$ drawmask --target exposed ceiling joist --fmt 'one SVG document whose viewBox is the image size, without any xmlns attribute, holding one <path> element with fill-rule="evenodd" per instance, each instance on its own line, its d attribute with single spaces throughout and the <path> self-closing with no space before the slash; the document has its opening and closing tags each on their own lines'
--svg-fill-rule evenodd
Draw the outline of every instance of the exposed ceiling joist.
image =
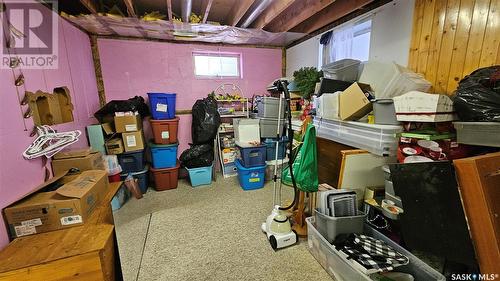
<svg viewBox="0 0 500 281">
<path fill-rule="evenodd" d="M 172 12 L 172 1 L 170 0 L 166 0 L 167 4 L 167 8 L 168 20 L 171 21 L 172 21 L 173 17 Z"/>
<path fill-rule="evenodd" d="M 236 26 L 243 16 L 247 11 L 248 10 L 255 0 L 242 0 L 240 1 L 235 1 L 232 8 L 228 15 L 226 20 L 227 24 L 228 25 L 232 26 Z"/>
<path fill-rule="evenodd" d="M 291 30 L 295 32 L 300 32 L 309 34 L 349 14 L 375 1 L 373 0 L 337 0 L 331 5 L 321 11 L 313 17 L 310 18 L 303 22 L 299 25 Z"/>
<path fill-rule="evenodd" d="M 296 1 L 299 1 L 297 0 L 277 0 L 279 1 L 274 0 L 268 7 L 254 22 L 252 26 L 253 27 L 258 29 L 262 29 L 279 15 L 292 4 Z"/>
<path fill-rule="evenodd" d="M 266 30 L 272 32 L 285 32 L 290 30 L 304 21 L 311 17 L 317 17 L 316 14 L 328 6 L 335 2 L 335 0 L 303 0 L 299 1 L 296 1 L 291 5 L 277 17 L 267 26 Z"/>
<path fill-rule="evenodd" d="M 189 23 L 189 19 L 191 14 L 192 8 L 192 0 L 182 0 L 181 3 L 181 12 L 182 22 L 187 23 Z"/>
<path fill-rule="evenodd" d="M 86 7 L 86 8 L 89 12 L 93 14 L 97 14 L 97 9 L 93 1 L 94 0 L 80 0 L 81 4 Z"/>
<path fill-rule="evenodd" d="M 133 2 L 133 0 L 124 0 L 125 6 L 126 4 L 127 12 L 129 17 L 137 17 L 134 7 Z"/>
<path fill-rule="evenodd" d="M 208 18 L 209 12 L 211 8 L 213 1 L 214 0 L 202 0 L 201 9 L 202 19 L 202 23 L 206 23 L 206 22 Z"/>
</svg>

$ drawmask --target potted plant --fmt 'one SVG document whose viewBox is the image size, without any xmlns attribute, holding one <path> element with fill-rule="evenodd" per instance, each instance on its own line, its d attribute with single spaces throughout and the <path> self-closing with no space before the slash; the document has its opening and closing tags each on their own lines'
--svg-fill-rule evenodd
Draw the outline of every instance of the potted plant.
<svg viewBox="0 0 500 281">
<path fill-rule="evenodd" d="M 316 83 L 319 82 L 321 77 L 323 77 L 323 71 L 318 71 L 316 67 L 303 67 L 293 73 L 294 78 L 297 88 L 301 94 L 304 99 L 309 99 L 312 93 L 314 93 Z"/>
</svg>

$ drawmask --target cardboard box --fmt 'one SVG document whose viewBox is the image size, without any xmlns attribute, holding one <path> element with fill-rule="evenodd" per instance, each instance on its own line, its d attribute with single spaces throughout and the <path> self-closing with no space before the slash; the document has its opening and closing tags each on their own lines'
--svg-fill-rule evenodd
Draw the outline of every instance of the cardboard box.
<svg viewBox="0 0 500 281">
<path fill-rule="evenodd" d="M 79 169 L 80 171 L 93 170 L 103 170 L 105 169 L 101 153 L 90 148 L 83 149 L 62 151 L 54 155 L 52 162 L 52 169 L 54 175 L 61 174 L 73 168 Z"/>
<path fill-rule="evenodd" d="M 120 138 L 113 138 L 105 142 L 107 154 L 112 155 L 120 154 L 124 152 L 124 148 L 122 139 Z"/>
<path fill-rule="evenodd" d="M 142 120 L 140 116 L 141 115 L 127 115 L 123 116 L 114 116 L 115 132 L 117 133 L 121 133 L 138 131 L 142 129 Z"/>
<path fill-rule="evenodd" d="M 61 186 L 54 191 L 43 192 L 43 189 L 55 184 L 59 184 L 63 174 L 62 174 L 43 184 L 37 188 L 40 192 L 34 193 L 4 209 L 4 213 L 9 229 L 12 238 L 62 229 L 84 224 L 103 198 L 108 187 L 108 179 L 106 171 L 100 170 L 91 170 L 83 172 L 77 177 L 71 181 Z"/>
<path fill-rule="evenodd" d="M 366 92 L 371 91 L 370 85 L 355 82 L 340 94 L 339 101 L 339 110 L 340 118 L 345 121 L 354 120 L 360 119 L 372 111 L 372 104 L 365 95 Z"/>
<path fill-rule="evenodd" d="M 144 142 L 143 137 L 142 130 L 141 130 L 134 132 L 122 133 L 122 136 L 124 148 L 125 152 L 135 151 L 144 149 Z"/>
</svg>

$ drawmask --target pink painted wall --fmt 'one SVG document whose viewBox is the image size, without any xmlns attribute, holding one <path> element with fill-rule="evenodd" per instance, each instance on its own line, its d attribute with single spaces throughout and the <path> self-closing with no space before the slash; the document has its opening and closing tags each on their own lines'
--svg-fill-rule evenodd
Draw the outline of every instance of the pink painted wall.
<svg viewBox="0 0 500 281">
<path fill-rule="evenodd" d="M 60 18 L 58 27 L 59 55 L 59 68 L 54 70 L 24 70 L 20 67 L 15 69 L 14 73 L 10 70 L 0 69 L 0 91 L 1 95 L 0 114 L 0 210 L 14 202 L 43 182 L 44 178 L 42 159 L 26 160 L 22 157 L 22 152 L 30 145 L 34 138 L 29 135 L 34 126 L 32 119 L 23 119 L 23 113 L 29 108 L 25 106 L 20 107 L 18 98 L 22 99 L 25 91 L 35 91 L 40 90 L 51 92 L 55 87 L 65 86 L 69 88 L 74 108 L 74 122 L 53 126 L 57 131 L 81 130 L 83 134 L 78 142 L 72 147 L 82 147 L 88 145 L 85 135 L 85 126 L 95 121 L 92 116 L 99 106 L 95 75 L 89 39 L 87 35 Z M 0 249 L 8 243 L 8 238 L 4 221 L 0 219 Z M 26 79 L 24 86 L 17 87 L 19 98 L 14 83 L 15 77 L 22 71 Z"/>
<path fill-rule="evenodd" d="M 205 97 L 218 86 L 225 82 L 231 82 L 240 86 L 245 96 L 250 97 L 255 94 L 265 93 L 265 87 L 275 79 L 281 77 L 281 68 L 282 58 L 281 49 L 229 47 L 224 47 L 188 44 L 106 39 L 99 39 L 98 43 L 106 95 L 108 101 L 115 99 L 126 99 L 138 95 L 144 96 L 147 100 L 147 92 L 170 92 L 177 93 L 176 109 L 191 109 L 196 100 Z M 216 51 L 238 53 L 242 56 L 242 79 L 197 79 L 194 75 L 192 53 L 198 51 Z M 191 141 L 191 115 L 181 115 L 178 135 L 180 144 L 179 153 L 186 149 Z M 146 137 L 150 135 L 150 131 L 146 129 Z"/>
</svg>

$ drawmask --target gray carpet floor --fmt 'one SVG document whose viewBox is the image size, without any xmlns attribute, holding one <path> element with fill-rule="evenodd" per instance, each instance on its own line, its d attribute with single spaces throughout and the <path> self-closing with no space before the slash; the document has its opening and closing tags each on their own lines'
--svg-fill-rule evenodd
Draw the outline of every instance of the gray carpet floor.
<svg viewBox="0 0 500 281">
<path fill-rule="evenodd" d="M 220 177 L 210 186 L 192 188 L 187 181 L 180 179 L 178 189 L 159 192 L 150 189 L 140 201 L 133 198 L 114 214 L 124 281 L 144 280 L 332 280 L 307 249 L 307 239 L 301 239 L 299 244 L 276 251 L 272 250 L 260 226 L 272 209 L 272 183 L 268 183 L 263 189 L 251 191 L 242 191 L 236 178 L 224 179 Z M 291 198 L 291 188 L 283 187 L 284 199 Z"/>
</svg>

